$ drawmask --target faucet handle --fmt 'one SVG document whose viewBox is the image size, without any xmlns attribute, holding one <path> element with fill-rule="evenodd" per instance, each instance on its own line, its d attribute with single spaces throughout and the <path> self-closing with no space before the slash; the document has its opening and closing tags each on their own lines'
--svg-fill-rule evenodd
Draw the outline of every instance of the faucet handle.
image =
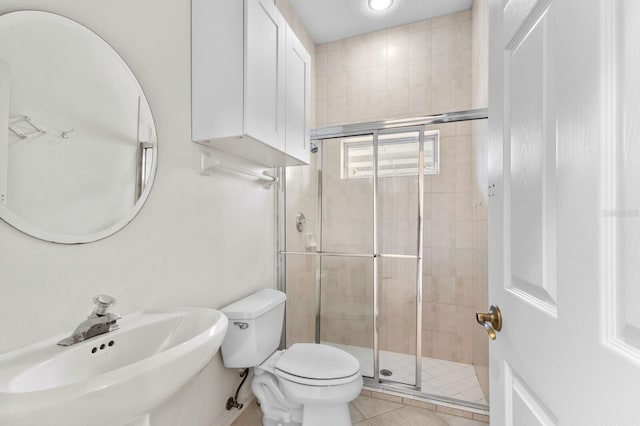
<svg viewBox="0 0 640 426">
<path fill-rule="evenodd" d="M 116 304 L 116 299 L 108 295 L 98 295 L 93 298 L 93 301 L 96 305 L 94 312 L 95 315 L 102 316 L 106 315 L 111 307 Z"/>
</svg>

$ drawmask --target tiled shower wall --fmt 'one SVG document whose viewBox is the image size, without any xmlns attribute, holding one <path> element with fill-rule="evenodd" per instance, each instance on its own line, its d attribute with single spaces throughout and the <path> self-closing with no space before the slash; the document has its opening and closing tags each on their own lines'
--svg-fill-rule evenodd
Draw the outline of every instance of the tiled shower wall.
<svg viewBox="0 0 640 426">
<path fill-rule="evenodd" d="M 316 46 L 316 127 L 340 124 L 391 119 L 466 109 L 471 106 L 471 12 L 468 10 L 393 28 L 323 44 Z"/>
<path fill-rule="evenodd" d="M 471 10 L 316 46 L 316 126 L 322 126 L 423 115 L 471 108 L 471 57 Z M 472 127 L 469 122 L 432 127 L 440 131 L 441 173 L 425 179 L 424 273 L 423 278 L 423 356 L 471 363 L 474 357 L 473 338 L 474 328 L 473 249 L 474 239 Z M 321 338 L 331 342 L 365 346 L 372 345 L 371 296 L 372 265 L 370 260 L 325 258 L 322 270 L 322 305 Z M 360 243 L 370 248 L 372 204 L 370 182 L 349 180 L 340 181 L 334 177 L 324 189 L 324 249 L 340 251 L 361 250 Z M 382 261 L 380 345 L 383 350 L 410 353 L 415 352 L 415 270 L 411 261 Z M 316 168 L 312 166 L 287 170 L 287 250 L 310 251 L 314 248 L 305 248 L 306 233 L 315 233 Z M 417 191 L 416 177 L 381 179 L 382 213 L 384 224 L 383 241 L 390 242 L 394 235 L 415 250 Z M 297 301 L 296 316 L 289 316 L 287 331 L 288 343 L 314 340 L 315 304 L 315 260 L 287 256 L 287 282 L 289 298 Z M 324 142 L 325 173 L 339 173 L 340 151 L 326 147 L 330 142 Z M 304 212 L 309 219 L 306 232 L 297 233 L 293 219 L 299 210 Z M 332 240 L 340 246 L 330 247 Z"/>
</svg>

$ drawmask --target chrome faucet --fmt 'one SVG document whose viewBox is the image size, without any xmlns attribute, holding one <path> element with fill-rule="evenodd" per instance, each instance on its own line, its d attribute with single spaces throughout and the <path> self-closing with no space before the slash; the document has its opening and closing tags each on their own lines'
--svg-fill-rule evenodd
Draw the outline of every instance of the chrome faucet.
<svg viewBox="0 0 640 426">
<path fill-rule="evenodd" d="M 109 312 L 111 307 L 115 305 L 116 301 L 113 297 L 106 295 L 98 295 L 93 298 L 96 307 L 86 320 L 79 324 L 70 336 L 56 343 L 61 346 L 70 346 L 89 339 L 96 336 L 116 330 L 120 327 L 116 322 L 122 317 L 114 312 Z"/>
</svg>

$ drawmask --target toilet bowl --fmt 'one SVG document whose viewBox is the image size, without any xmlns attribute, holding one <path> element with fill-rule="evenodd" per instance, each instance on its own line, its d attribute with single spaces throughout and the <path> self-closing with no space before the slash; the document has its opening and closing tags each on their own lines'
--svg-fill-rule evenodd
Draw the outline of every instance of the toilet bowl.
<svg viewBox="0 0 640 426">
<path fill-rule="evenodd" d="M 277 350 L 280 339 L 284 314 L 285 293 L 273 290 L 263 290 L 222 309 L 229 319 L 230 329 L 222 345 L 222 354 L 225 365 L 230 368 L 245 368 L 254 367 L 254 377 L 251 388 L 261 405 L 264 426 L 326 426 L 351 426 L 348 403 L 359 396 L 363 383 L 358 360 L 347 352 L 327 345 L 307 343 L 294 344 L 288 350 Z"/>
</svg>

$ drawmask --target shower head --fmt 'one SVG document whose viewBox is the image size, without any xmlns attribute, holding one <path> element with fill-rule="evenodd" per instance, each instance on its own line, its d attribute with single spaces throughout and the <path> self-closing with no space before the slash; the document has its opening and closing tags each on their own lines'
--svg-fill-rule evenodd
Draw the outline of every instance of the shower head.
<svg viewBox="0 0 640 426">
<path fill-rule="evenodd" d="M 312 142 L 310 144 L 310 152 L 313 153 L 317 153 L 318 149 L 318 147 L 316 143 Z"/>
</svg>

